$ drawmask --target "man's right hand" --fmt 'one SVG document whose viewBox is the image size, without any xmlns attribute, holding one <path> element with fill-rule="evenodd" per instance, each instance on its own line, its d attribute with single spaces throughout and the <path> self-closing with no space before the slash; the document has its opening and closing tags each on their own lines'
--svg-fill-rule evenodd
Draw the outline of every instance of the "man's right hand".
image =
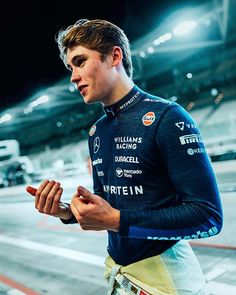
<svg viewBox="0 0 236 295">
<path fill-rule="evenodd" d="M 31 186 L 26 186 L 26 191 L 33 196 L 35 196 L 35 208 L 41 213 L 42 213 L 56 217 L 58 217 L 62 219 L 69 220 L 73 215 L 70 209 L 69 205 L 65 204 L 60 201 L 63 190 L 60 186 L 60 183 L 53 180 L 50 181 L 46 180 L 38 187 L 38 189 Z"/>
</svg>

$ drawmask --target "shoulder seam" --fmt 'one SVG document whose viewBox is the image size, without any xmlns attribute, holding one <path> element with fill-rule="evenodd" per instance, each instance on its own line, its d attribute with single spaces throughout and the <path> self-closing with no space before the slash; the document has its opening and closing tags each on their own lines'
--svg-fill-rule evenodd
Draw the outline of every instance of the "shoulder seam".
<svg viewBox="0 0 236 295">
<path fill-rule="evenodd" d="M 100 121 L 106 117 L 105 113 L 104 115 L 100 117 L 97 121 L 92 124 L 92 126 L 95 125 Z"/>
</svg>

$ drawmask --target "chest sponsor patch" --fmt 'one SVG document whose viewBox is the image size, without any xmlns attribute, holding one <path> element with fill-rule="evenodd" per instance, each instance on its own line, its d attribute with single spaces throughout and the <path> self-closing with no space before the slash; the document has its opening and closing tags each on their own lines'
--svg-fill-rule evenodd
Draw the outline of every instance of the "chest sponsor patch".
<svg viewBox="0 0 236 295">
<path fill-rule="evenodd" d="M 184 131 L 184 129 L 197 129 L 197 125 L 192 123 L 184 122 L 178 122 L 174 124 L 181 130 Z"/>
<path fill-rule="evenodd" d="M 200 134 L 189 134 L 187 135 L 186 135 L 179 137 L 179 139 L 181 143 L 181 145 L 190 144 L 194 143 L 203 142 L 203 140 Z"/>
<path fill-rule="evenodd" d="M 90 136 L 94 135 L 94 134 L 96 130 L 96 125 L 94 125 L 90 128 L 89 133 Z"/>
<path fill-rule="evenodd" d="M 142 121 L 145 126 L 150 126 L 155 120 L 155 113 L 153 112 L 149 112 L 147 113 L 142 117 Z"/>
<path fill-rule="evenodd" d="M 93 145 L 93 149 L 94 153 L 97 153 L 100 148 L 100 138 L 98 137 L 97 136 L 94 140 Z"/>
</svg>

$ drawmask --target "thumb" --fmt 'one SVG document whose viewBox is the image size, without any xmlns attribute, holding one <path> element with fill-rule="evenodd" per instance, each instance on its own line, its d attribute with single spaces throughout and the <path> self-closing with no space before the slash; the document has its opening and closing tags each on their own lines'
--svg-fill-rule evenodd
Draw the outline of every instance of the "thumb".
<svg viewBox="0 0 236 295">
<path fill-rule="evenodd" d="M 35 196 L 37 189 L 33 187 L 29 186 L 27 186 L 26 189 L 26 191 L 32 195 L 33 196 Z"/>
<path fill-rule="evenodd" d="M 90 202 L 95 203 L 96 201 L 96 196 L 93 194 L 88 190 L 81 186 L 78 186 L 77 189 L 78 194 L 86 199 Z"/>
</svg>

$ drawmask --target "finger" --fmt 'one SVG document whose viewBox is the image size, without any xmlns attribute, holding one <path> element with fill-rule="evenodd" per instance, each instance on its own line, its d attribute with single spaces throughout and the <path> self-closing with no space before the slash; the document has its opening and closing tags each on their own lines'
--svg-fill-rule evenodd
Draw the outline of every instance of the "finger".
<svg viewBox="0 0 236 295">
<path fill-rule="evenodd" d="M 80 197 L 77 191 L 73 196 L 72 199 L 73 200 Z"/>
<path fill-rule="evenodd" d="M 38 206 L 39 200 L 41 193 L 45 187 L 46 187 L 49 182 L 48 180 L 45 180 L 39 187 L 35 193 L 35 207 L 37 210 Z"/>
<path fill-rule="evenodd" d="M 63 188 L 59 188 L 55 195 L 54 200 L 53 198 L 53 202 L 51 206 L 50 214 L 53 215 L 58 214 L 60 202 L 61 197 L 63 190 Z"/>
<path fill-rule="evenodd" d="M 80 196 L 80 199 L 83 203 L 88 204 L 90 201 L 82 196 Z"/>
<path fill-rule="evenodd" d="M 73 204 L 78 211 L 82 211 L 85 207 L 86 209 L 86 204 L 90 203 L 90 201 L 89 201 L 83 197 L 81 195 L 80 197 L 78 193 L 76 193 L 73 198 L 71 202 L 72 204 L 73 202 Z"/>
<path fill-rule="evenodd" d="M 37 189 L 33 187 L 29 186 L 27 186 L 26 189 L 27 192 L 33 196 L 35 196 L 35 195 L 37 191 Z"/>
<path fill-rule="evenodd" d="M 45 182 L 44 180 L 38 188 L 37 190 L 40 194 L 42 191 L 46 186 L 49 182 L 49 180 L 45 180 Z"/>
<path fill-rule="evenodd" d="M 73 214 L 78 222 L 79 224 L 80 219 L 80 215 L 78 210 L 76 206 L 75 206 L 73 202 L 70 203 L 70 208 Z"/>
<path fill-rule="evenodd" d="M 46 199 L 46 200 L 44 208 L 44 213 L 49 214 L 52 208 L 51 209 L 55 196 L 60 188 L 60 183 L 58 182 L 56 182 L 53 186 Z"/>
<path fill-rule="evenodd" d="M 49 182 L 45 187 L 40 194 L 38 202 L 38 206 L 37 208 L 39 212 L 44 213 L 44 208 L 47 198 L 55 183 L 55 181 L 53 180 Z M 37 190 L 36 196 L 38 196 L 38 192 Z"/>
<path fill-rule="evenodd" d="M 88 190 L 81 186 L 80 185 L 77 189 L 77 191 L 79 194 L 81 196 L 86 199 L 90 202 L 95 203 L 96 201 L 96 196 L 93 194 Z"/>
<path fill-rule="evenodd" d="M 79 197 L 79 200 L 86 204 L 88 204 L 90 201 L 82 196 L 82 194 L 81 196 L 78 192 L 78 190 L 73 196 L 72 200 L 78 199 Z"/>
<path fill-rule="evenodd" d="M 79 198 L 79 200 L 86 204 L 90 203 L 89 202 L 89 200 L 80 195 L 77 191 L 73 196 L 72 199 L 72 200 L 76 200 L 74 199 Z"/>
</svg>

